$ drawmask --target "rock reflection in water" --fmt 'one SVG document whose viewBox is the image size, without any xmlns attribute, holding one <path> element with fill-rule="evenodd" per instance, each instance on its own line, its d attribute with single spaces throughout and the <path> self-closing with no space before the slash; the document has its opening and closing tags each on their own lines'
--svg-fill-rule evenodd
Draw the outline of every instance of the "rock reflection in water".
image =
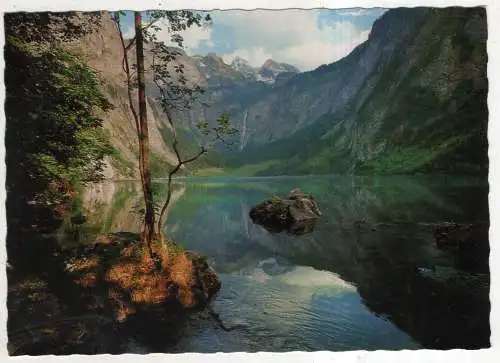
<svg viewBox="0 0 500 363">
<path fill-rule="evenodd" d="M 294 222 L 290 223 L 286 225 L 270 224 L 259 224 L 269 232 L 275 234 L 283 232 L 293 235 L 299 236 L 305 234 L 311 233 L 314 229 L 316 225 L 316 220 L 304 220 L 306 221 Z"/>
</svg>

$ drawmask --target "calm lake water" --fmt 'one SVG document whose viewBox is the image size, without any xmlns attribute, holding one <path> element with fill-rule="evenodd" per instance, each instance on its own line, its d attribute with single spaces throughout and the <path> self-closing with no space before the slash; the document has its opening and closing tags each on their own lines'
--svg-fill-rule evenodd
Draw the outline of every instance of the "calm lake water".
<svg viewBox="0 0 500 363">
<path fill-rule="evenodd" d="M 440 176 L 363 178 L 309 177 L 219 179 L 201 178 L 181 179 L 176 185 L 173 207 L 169 210 L 165 230 L 170 237 L 187 248 L 209 257 L 222 282 L 222 289 L 210 304 L 230 332 L 223 329 L 204 312 L 195 313 L 188 319 L 174 343 L 165 343 L 160 336 L 152 341 L 138 337 L 130 345 L 130 352 L 162 351 L 167 352 L 295 351 L 342 350 L 479 348 L 489 346 L 489 279 L 487 274 L 469 273 L 457 269 L 454 254 L 436 249 L 431 224 L 446 221 L 465 222 L 488 222 L 488 186 L 486 180 Z M 141 196 L 140 185 L 131 181 L 94 185 L 84 196 L 83 206 L 87 213 L 87 222 L 79 228 L 80 240 L 91 240 L 98 233 L 120 231 L 138 231 L 140 227 L 137 211 Z M 248 213 L 251 207 L 274 195 L 282 195 L 296 187 L 313 194 L 323 214 L 313 232 L 304 235 L 272 234 L 249 220 Z M 154 188 L 160 197 L 165 194 L 165 183 L 157 181 Z"/>
</svg>

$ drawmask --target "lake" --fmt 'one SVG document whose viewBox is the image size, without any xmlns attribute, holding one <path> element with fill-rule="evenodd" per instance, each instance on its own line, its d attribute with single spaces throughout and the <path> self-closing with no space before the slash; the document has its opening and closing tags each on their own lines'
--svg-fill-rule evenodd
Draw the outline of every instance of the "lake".
<svg viewBox="0 0 500 363">
<path fill-rule="evenodd" d="M 454 253 L 437 249 L 433 235 L 433 223 L 452 221 L 459 223 L 489 222 L 487 179 L 442 176 L 350 177 L 341 176 L 250 178 L 184 178 L 176 181 L 174 203 L 168 212 L 165 230 L 169 237 L 187 248 L 207 257 L 222 281 L 222 289 L 211 302 L 211 307 L 220 317 L 225 329 L 203 312 L 193 313 L 187 320 L 173 343 L 160 337 L 131 339 L 129 352 L 161 352 L 308 351 L 480 348 L 489 346 L 489 276 L 487 272 L 469 272 L 458 269 Z M 67 223 L 59 236 L 60 242 L 68 244 L 90 241 L 98 234 L 119 231 L 139 231 L 140 184 L 132 182 L 114 182 L 89 187 L 82 199 L 87 221 L 69 239 Z M 274 234 L 253 223 L 248 216 L 251 207 L 274 195 L 283 195 L 296 186 L 313 195 L 323 213 L 312 232 L 304 235 Z M 164 181 L 157 180 L 154 186 L 158 199 L 166 194 Z"/>
</svg>

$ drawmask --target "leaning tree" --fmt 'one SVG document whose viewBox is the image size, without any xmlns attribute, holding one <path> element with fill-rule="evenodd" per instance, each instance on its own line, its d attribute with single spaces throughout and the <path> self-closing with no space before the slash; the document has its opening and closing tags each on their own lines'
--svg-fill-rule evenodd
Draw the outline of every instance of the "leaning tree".
<svg viewBox="0 0 500 363">
<path fill-rule="evenodd" d="M 130 111 L 134 120 L 138 138 L 139 150 L 139 169 L 145 204 L 144 224 L 141 237 L 148 249 L 150 256 L 154 258 L 151 243 L 155 238 L 159 238 L 165 246 L 169 242 L 163 233 L 163 223 L 165 214 L 172 199 L 173 178 L 185 165 L 193 162 L 205 154 L 218 142 L 224 142 L 228 136 L 237 132 L 230 124 L 228 115 L 224 112 L 211 126 L 206 122 L 197 123 L 197 128 L 205 138 L 197 152 L 188 156 L 183 155 L 179 146 L 179 139 L 176 127 L 176 114 L 193 106 L 203 91 L 202 87 L 188 80 L 185 74 L 183 64 L 177 61 L 183 47 L 182 32 L 191 27 L 209 26 L 211 22 L 210 16 L 186 10 L 158 11 L 134 12 L 135 36 L 131 39 L 125 39 L 121 25 L 126 12 L 120 11 L 114 13 L 113 17 L 123 50 L 123 70 L 126 77 L 126 84 Z M 156 98 L 169 124 L 173 140 L 171 145 L 176 158 L 175 165 L 171 165 L 168 175 L 167 196 L 158 214 L 157 223 L 155 223 L 155 205 L 151 183 L 150 155 L 146 97 L 146 73 L 150 76 L 159 93 Z M 169 46 L 165 40 L 159 39 L 158 34 L 162 30 L 166 30 L 169 36 L 168 40 L 176 46 Z M 151 61 L 148 68 L 145 64 L 145 44 L 149 45 L 147 51 Z M 135 59 L 133 59 L 132 49 L 135 49 Z M 137 110 L 134 100 L 137 96 Z"/>
</svg>

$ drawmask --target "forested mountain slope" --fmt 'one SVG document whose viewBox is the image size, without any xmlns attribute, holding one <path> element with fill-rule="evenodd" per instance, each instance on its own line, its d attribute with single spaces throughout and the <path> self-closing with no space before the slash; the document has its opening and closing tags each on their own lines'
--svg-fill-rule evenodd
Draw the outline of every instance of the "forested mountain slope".
<svg viewBox="0 0 500 363">
<path fill-rule="evenodd" d="M 240 154 L 233 158 L 231 165 L 260 164 L 258 174 L 266 175 L 316 173 L 347 173 L 486 172 L 488 164 L 487 151 L 487 109 L 486 42 L 487 36 L 486 13 L 483 8 L 416 8 L 390 10 L 376 21 L 368 40 L 342 60 L 308 73 L 297 75 L 287 83 L 286 91 L 275 97 L 274 109 L 288 105 L 287 112 L 297 107 L 301 110 L 298 114 L 309 114 L 309 125 L 287 137 L 265 145 L 250 145 Z M 273 125 L 268 131 L 285 124 L 295 123 L 291 116 L 283 119 L 266 116 L 266 122 Z M 322 95 L 303 103 L 307 94 Z"/>
</svg>

